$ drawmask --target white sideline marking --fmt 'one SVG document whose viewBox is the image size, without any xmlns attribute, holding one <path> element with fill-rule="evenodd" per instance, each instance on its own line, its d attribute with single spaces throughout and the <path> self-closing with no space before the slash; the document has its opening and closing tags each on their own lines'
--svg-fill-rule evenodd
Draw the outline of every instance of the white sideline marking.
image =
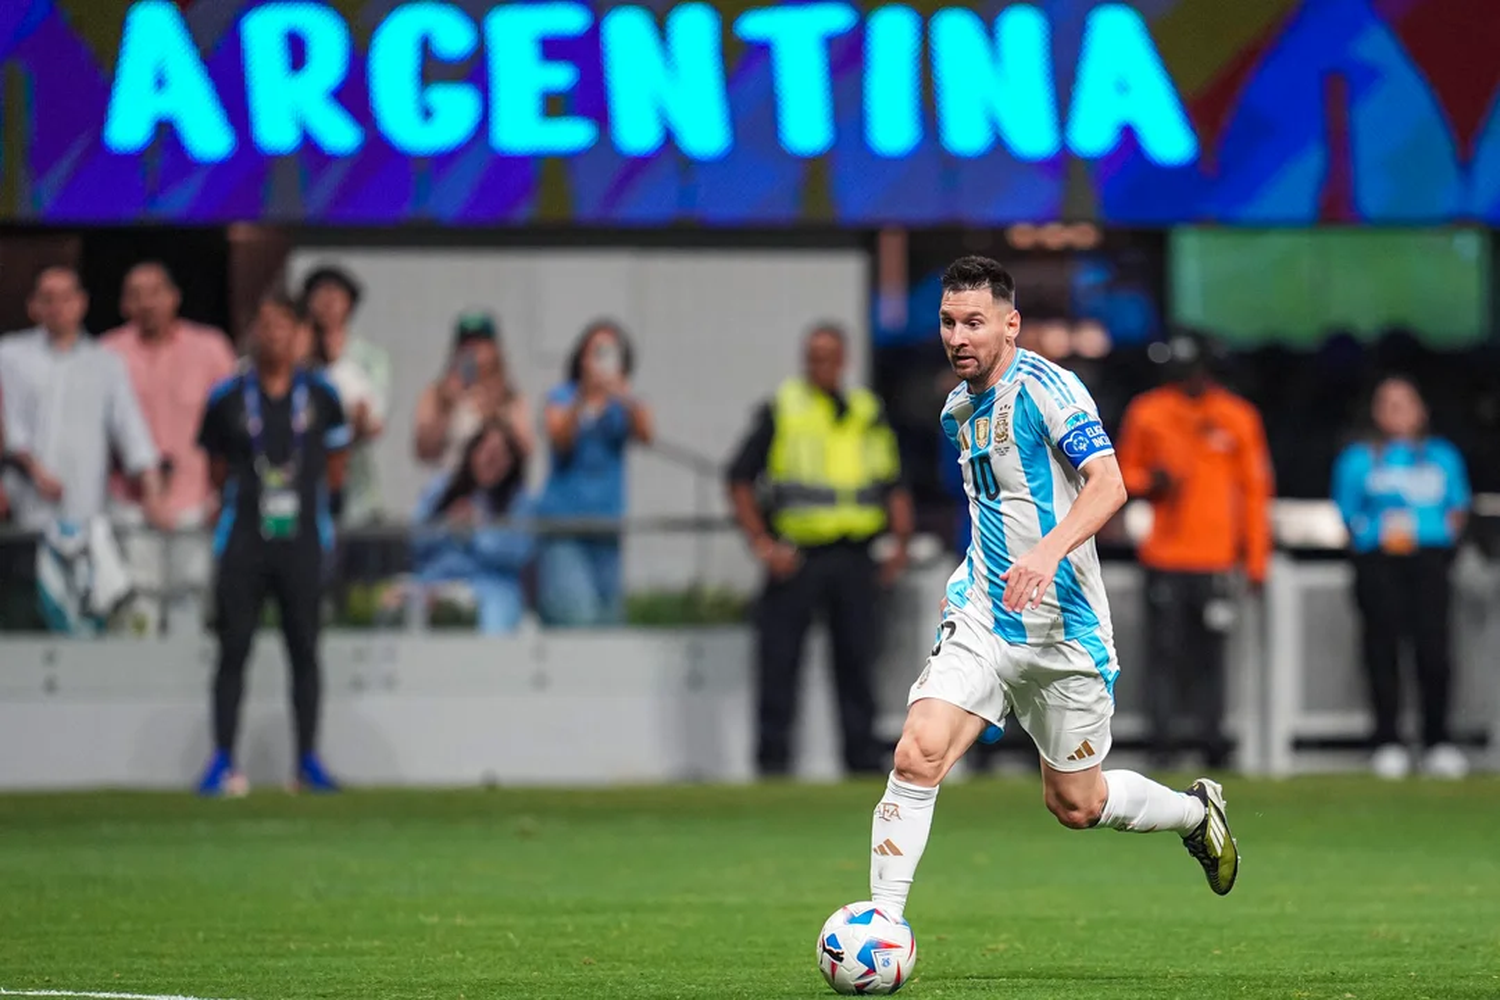
<svg viewBox="0 0 1500 1000">
<path fill-rule="evenodd" d="M 204 998 L 176 995 L 153 995 L 117 992 L 99 992 L 64 990 L 13 990 L 0 987 L 0 996 L 27 997 L 84 998 L 91 1000 L 208 1000 Z"/>
</svg>

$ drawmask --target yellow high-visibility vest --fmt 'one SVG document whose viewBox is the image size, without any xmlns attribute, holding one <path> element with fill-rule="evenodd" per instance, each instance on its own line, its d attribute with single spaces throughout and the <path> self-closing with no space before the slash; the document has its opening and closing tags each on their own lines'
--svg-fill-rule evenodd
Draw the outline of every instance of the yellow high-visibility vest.
<svg viewBox="0 0 1500 1000">
<path fill-rule="evenodd" d="M 886 526 L 885 492 L 899 475 L 899 457 L 894 435 L 881 418 L 881 403 L 869 390 L 853 389 L 847 393 L 847 407 L 841 418 L 832 399 L 802 379 L 791 379 L 779 388 L 773 406 L 774 433 L 765 474 L 771 489 L 772 524 L 777 534 L 798 546 L 822 545 L 844 540 L 863 540 L 879 534 Z"/>
</svg>

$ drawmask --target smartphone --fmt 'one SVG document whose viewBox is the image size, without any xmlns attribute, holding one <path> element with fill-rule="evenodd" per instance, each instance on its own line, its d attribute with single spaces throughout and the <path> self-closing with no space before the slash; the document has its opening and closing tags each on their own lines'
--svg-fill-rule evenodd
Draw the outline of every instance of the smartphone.
<svg viewBox="0 0 1500 1000">
<path fill-rule="evenodd" d="M 471 353 L 465 352 L 458 361 L 458 372 L 462 383 L 465 388 L 473 386 L 478 381 L 478 365 Z"/>
</svg>

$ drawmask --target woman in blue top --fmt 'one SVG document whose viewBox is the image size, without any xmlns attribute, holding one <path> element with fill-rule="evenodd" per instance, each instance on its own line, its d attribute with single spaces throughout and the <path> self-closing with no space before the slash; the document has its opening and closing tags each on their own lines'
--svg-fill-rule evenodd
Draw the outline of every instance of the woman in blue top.
<svg viewBox="0 0 1500 1000">
<path fill-rule="evenodd" d="M 1450 442 L 1428 434 L 1426 406 L 1413 382 L 1401 376 L 1380 381 L 1372 397 L 1373 436 L 1344 450 L 1335 464 L 1332 495 L 1348 527 L 1356 576 L 1356 600 L 1363 619 L 1362 644 L 1375 718 L 1373 769 L 1383 777 L 1402 777 L 1410 771 L 1410 759 L 1399 735 L 1400 694 L 1399 653 L 1405 640 L 1413 647 L 1422 702 L 1424 765 L 1429 774 L 1456 778 L 1467 771 L 1464 756 L 1449 742 L 1448 723 L 1451 664 L 1449 648 L 1450 566 L 1470 505 L 1470 491 L 1463 458 Z"/>
<path fill-rule="evenodd" d="M 501 527 L 494 522 L 502 520 L 525 521 L 532 507 L 524 491 L 525 466 L 518 441 L 505 423 L 493 422 L 482 427 L 464 447 L 460 464 L 451 472 L 441 473 L 419 499 L 414 519 L 424 526 L 415 533 L 413 542 L 416 583 L 423 586 L 458 581 L 469 585 L 477 604 L 479 630 L 487 635 L 514 631 L 521 618 L 524 606 L 520 574 L 534 553 L 533 534 L 522 526 Z"/>
<path fill-rule="evenodd" d="M 545 518 L 621 518 L 625 507 L 625 447 L 632 440 L 650 444 L 654 431 L 650 409 L 631 394 L 629 380 L 633 370 L 633 350 L 618 324 L 600 320 L 584 329 L 567 364 L 567 381 L 551 390 L 544 412 L 545 430 L 553 452 L 551 472 L 538 508 Z M 556 538 L 544 544 L 538 566 L 538 608 L 544 622 L 556 625 L 597 625 L 617 623 L 623 618 L 619 535 L 583 535 Z"/>
</svg>

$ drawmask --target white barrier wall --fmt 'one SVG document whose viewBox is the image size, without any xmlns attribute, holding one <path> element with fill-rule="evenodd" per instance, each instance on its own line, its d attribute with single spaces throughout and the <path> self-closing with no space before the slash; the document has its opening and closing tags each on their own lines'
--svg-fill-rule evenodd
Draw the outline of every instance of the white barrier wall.
<svg viewBox="0 0 1500 1000">
<path fill-rule="evenodd" d="M 734 628 L 684 631 L 606 631 L 496 640 L 464 636 L 330 636 L 326 639 L 323 744 L 330 766 L 352 784 L 404 785 L 537 784 L 549 785 L 749 780 L 753 773 L 749 633 Z M 189 784 L 210 753 L 208 702 L 214 649 L 210 640 L 45 643 L 6 639 L 0 682 L 0 788 L 121 787 L 172 788 Z M 253 784 L 283 784 L 292 771 L 284 657 L 274 634 L 264 633 L 252 659 L 240 757 Z M 830 693 L 816 649 L 799 736 L 801 776 L 828 779 L 839 776 Z"/>
<path fill-rule="evenodd" d="M 333 767 L 351 783 L 388 785 L 545 784 L 549 785 L 749 780 L 753 773 L 753 635 L 739 628 L 538 633 L 503 639 L 397 633 L 342 633 L 326 638 L 323 746 Z M 0 641 L 0 789 L 124 786 L 173 789 L 190 783 L 209 752 L 208 697 L 214 648 L 210 639 L 187 636 L 165 641 Z M 1329 765 L 1329 759 L 1296 751 L 1297 738 L 1361 736 L 1367 723 L 1345 568 L 1337 563 L 1299 564 L 1277 559 L 1263 640 L 1254 625 L 1241 637 L 1232 664 L 1229 729 L 1241 738 L 1239 766 L 1251 772 L 1281 774 Z M 1457 571 L 1455 725 L 1459 731 L 1500 733 L 1494 636 L 1496 587 L 1488 570 L 1471 560 Z M 910 577 L 885 610 L 887 654 L 877 669 L 882 728 L 891 739 L 899 732 L 905 693 L 931 643 L 941 566 Z M 280 784 L 291 771 L 283 652 L 276 636 L 263 632 L 252 666 L 240 757 L 255 784 Z M 1123 671 L 1117 689 L 1116 733 L 1123 739 L 1141 736 L 1142 632 L 1139 573 L 1132 566 L 1107 566 Z M 837 732 L 822 636 L 814 634 L 803 678 L 803 710 L 798 729 L 797 774 L 815 781 L 839 776 Z"/>
</svg>

